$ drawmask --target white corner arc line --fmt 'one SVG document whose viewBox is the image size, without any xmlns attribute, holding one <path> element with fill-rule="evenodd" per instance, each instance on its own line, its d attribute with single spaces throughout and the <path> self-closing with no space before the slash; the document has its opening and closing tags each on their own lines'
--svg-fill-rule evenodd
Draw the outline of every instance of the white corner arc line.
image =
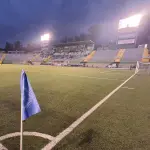
<svg viewBox="0 0 150 150">
<path fill-rule="evenodd" d="M 44 150 L 50 150 L 56 146 L 57 144 L 58 143 L 65 137 L 70 133 L 81 123 L 90 115 L 100 106 L 116 92 L 125 84 L 137 74 L 135 73 L 126 80 L 111 92 L 101 100 L 95 105 L 85 113 L 79 118 L 74 122 L 67 128 L 60 133 L 49 143 L 43 148 L 41 149 Z"/>
<path fill-rule="evenodd" d="M 71 75 L 65 74 L 61 74 L 61 76 L 67 76 L 74 77 L 85 78 L 89 78 L 103 80 L 113 80 L 124 81 L 126 80 L 122 80 L 110 78 L 105 78 L 97 77 L 87 76 L 83 76 Z"/>
<path fill-rule="evenodd" d="M 0 150 L 9 150 L 7 148 L 0 143 Z"/>
<path fill-rule="evenodd" d="M 32 136 L 41 137 L 45 139 L 47 139 L 51 141 L 54 140 L 55 137 L 54 137 L 50 135 L 45 134 L 37 132 L 26 132 L 28 131 L 22 133 L 24 134 L 22 135 L 27 136 Z M 20 136 L 20 132 L 16 132 L 14 133 L 10 133 L 0 137 L 0 141 L 2 141 L 6 139 L 18 136 Z"/>
</svg>

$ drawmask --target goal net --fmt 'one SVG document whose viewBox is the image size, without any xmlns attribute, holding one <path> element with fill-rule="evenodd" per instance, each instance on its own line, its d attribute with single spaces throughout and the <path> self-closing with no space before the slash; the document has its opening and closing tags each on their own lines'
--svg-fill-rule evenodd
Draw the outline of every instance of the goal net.
<svg viewBox="0 0 150 150">
<path fill-rule="evenodd" d="M 136 66 L 135 73 L 136 73 L 140 74 L 138 73 L 142 74 L 146 74 L 150 75 L 150 63 L 149 62 L 147 63 L 140 62 L 138 61 Z"/>
</svg>

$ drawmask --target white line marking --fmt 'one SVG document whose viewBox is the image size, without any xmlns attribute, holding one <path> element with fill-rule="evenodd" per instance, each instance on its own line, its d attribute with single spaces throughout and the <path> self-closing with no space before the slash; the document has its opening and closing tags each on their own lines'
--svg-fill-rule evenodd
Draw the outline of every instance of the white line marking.
<svg viewBox="0 0 150 150">
<path fill-rule="evenodd" d="M 0 150 L 9 150 L 5 147 L 4 147 L 0 142 Z"/>
<path fill-rule="evenodd" d="M 110 78 L 102 78 L 89 76 L 82 76 L 72 75 L 64 74 L 60 74 L 63 76 L 77 77 L 82 78 L 89 78 L 101 80 L 112 80 L 125 81 L 125 80 L 114 79 Z"/>
<path fill-rule="evenodd" d="M 126 72 L 130 70 L 111 70 L 112 71 L 99 72 L 102 73 L 106 73 L 110 74 L 108 73 L 117 74 L 124 74 L 125 72 L 123 71 L 127 71 Z M 119 71 L 119 72 L 118 73 L 118 71 Z"/>
<path fill-rule="evenodd" d="M 130 69 L 127 67 L 125 68 L 110 68 L 108 69 L 119 71 L 117 70 L 126 71 Z"/>
<path fill-rule="evenodd" d="M 90 115 L 100 106 L 108 99 L 116 92 L 125 84 L 132 78 L 136 75 L 134 74 L 131 76 L 125 81 L 111 92 L 100 101 L 85 113 L 79 118 L 74 122 L 67 128 L 56 136 L 54 139 L 55 140 L 53 140 L 45 146 L 42 150 L 50 150 L 54 147 L 55 147 L 57 143 L 58 143 L 65 137 L 70 133 L 81 123 Z"/>
<path fill-rule="evenodd" d="M 116 71 L 112 70 L 110 71 L 100 72 L 100 74 L 107 73 L 105 74 L 109 73 L 108 74 L 110 73 L 115 74 L 123 74 L 125 72 L 116 72 L 119 70 Z"/>
<path fill-rule="evenodd" d="M 113 74 L 124 74 L 124 72 L 111 71 L 107 72 L 109 75 L 110 73 Z"/>
<path fill-rule="evenodd" d="M 105 71 L 103 72 L 99 72 L 102 73 L 108 73 L 113 71 Z"/>
<path fill-rule="evenodd" d="M 55 137 L 54 137 L 50 135 L 45 134 L 36 132 L 23 132 L 23 135 L 26 136 L 32 136 L 41 137 L 45 139 L 47 139 L 51 141 L 54 140 Z M 20 136 L 20 132 L 16 132 L 14 133 L 10 133 L 0 137 L 0 141 L 2 141 L 6 139 L 18 136 Z"/>
<path fill-rule="evenodd" d="M 123 87 L 121 88 L 127 89 L 131 89 L 132 90 L 136 88 Z"/>
</svg>

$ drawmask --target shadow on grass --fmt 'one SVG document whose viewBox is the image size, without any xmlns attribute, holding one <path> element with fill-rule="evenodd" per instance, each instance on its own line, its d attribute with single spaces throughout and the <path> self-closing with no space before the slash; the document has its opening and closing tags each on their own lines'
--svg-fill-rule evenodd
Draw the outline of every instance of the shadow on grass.
<svg viewBox="0 0 150 150">
<path fill-rule="evenodd" d="M 68 139 L 64 141 L 64 144 L 54 148 L 54 150 L 64 150 L 68 148 L 68 144 L 70 147 L 77 147 L 75 148 L 80 149 L 81 147 L 85 147 L 84 148 L 93 141 L 93 138 L 97 135 L 96 131 L 92 130 L 94 129 L 90 129 L 86 131 L 81 133 L 82 134 L 80 134 L 75 138 Z M 77 145 L 75 146 L 70 146 L 72 145 Z M 74 140 L 78 139 L 77 140 L 77 141 Z"/>
</svg>

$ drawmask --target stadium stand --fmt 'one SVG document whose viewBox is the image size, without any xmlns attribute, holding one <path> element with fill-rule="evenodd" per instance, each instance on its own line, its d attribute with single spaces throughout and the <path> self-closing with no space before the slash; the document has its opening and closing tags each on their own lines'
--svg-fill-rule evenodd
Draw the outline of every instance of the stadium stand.
<svg viewBox="0 0 150 150">
<path fill-rule="evenodd" d="M 100 62 L 105 63 L 109 63 L 114 61 L 115 56 L 116 56 L 118 51 L 116 50 L 100 50 L 98 49 L 93 57 L 90 61 L 91 62 L 98 63 L 102 63 Z"/>
<path fill-rule="evenodd" d="M 132 48 L 130 49 L 126 49 L 123 57 L 121 62 L 124 63 L 134 63 L 138 61 L 141 61 L 143 52 L 144 50 L 144 48 Z"/>
<path fill-rule="evenodd" d="M 118 51 L 118 52 L 114 60 L 114 62 L 120 63 L 124 55 L 125 51 L 125 49 L 121 49 L 119 50 Z"/>
<path fill-rule="evenodd" d="M 47 56 L 49 57 L 44 57 L 43 59 L 43 63 L 46 63 L 50 61 L 51 57 L 51 55 Z"/>
<path fill-rule="evenodd" d="M 46 65 L 73 65 L 93 67 L 112 67 L 109 65 L 116 64 L 116 67 L 128 67 L 133 64 L 136 64 L 137 61 L 148 62 L 150 61 L 150 55 L 148 49 L 147 49 L 143 47 L 126 49 L 114 50 L 102 50 L 98 48 L 97 50 L 92 50 L 94 49 L 93 42 L 81 41 L 83 42 L 75 42 L 59 44 L 55 46 L 51 53 L 37 52 L 29 53 L 12 51 L 7 53 L 8 54 L 2 53 L 0 53 L 0 63 L 15 64 L 22 64 L 41 65 L 39 64 Z M 88 48 L 88 44 L 90 45 Z"/>
<path fill-rule="evenodd" d="M 18 64 L 19 62 L 19 64 L 24 62 L 22 61 L 28 60 L 28 57 L 31 55 L 25 54 L 10 54 L 8 53 L 5 58 L 4 63 Z"/>
<path fill-rule="evenodd" d="M 115 63 L 121 67 L 125 67 L 125 68 L 130 66 L 130 64 L 134 64 L 138 61 L 141 61 L 142 59 L 142 55 L 144 51 L 144 48 L 141 47 L 139 48 L 122 49 L 118 50 L 100 50 L 98 49 L 95 53 L 95 54 L 92 58 L 87 64 L 89 66 L 103 67 L 107 67 L 110 64 L 111 65 Z"/>
<path fill-rule="evenodd" d="M 92 41 L 79 41 L 77 42 L 62 43 L 60 44 L 54 45 L 54 52 L 52 56 L 52 57 L 51 61 L 52 60 L 56 62 L 63 61 L 68 61 L 72 64 L 76 63 L 80 63 L 85 57 L 91 53 L 92 50 L 93 52 L 94 46 L 94 42 Z"/>
<path fill-rule="evenodd" d="M 20 52 L 10 51 L 12 52 L 8 52 L 5 56 L 5 60 L 4 58 L 3 63 L 8 64 L 25 64 L 29 61 L 32 61 L 32 59 L 34 63 L 34 61 L 37 62 L 41 62 L 42 58 L 40 57 L 39 59 L 37 56 L 37 58 L 33 60 L 33 59 L 35 56 L 35 54 L 33 53 L 28 53 Z"/>
<path fill-rule="evenodd" d="M 108 67 L 109 65 L 116 64 L 116 67 L 123 68 L 130 68 L 131 65 L 135 65 L 137 61 L 148 62 L 150 62 L 150 53 L 148 49 L 143 47 L 138 47 L 140 48 L 135 48 L 121 49 L 117 51 L 118 50 L 97 50 L 94 56 L 87 64 L 88 66 L 93 67 Z"/>
<path fill-rule="evenodd" d="M 88 56 L 84 58 L 83 62 L 87 62 L 92 59 L 92 58 L 95 54 L 96 51 L 95 50 L 91 52 Z"/>
<path fill-rule="evenodd" d="M 40 52 L 33 54 L 33 55 L 32 59 L 27 58 L 29 59 L 28 60 L 32 62 L 34 64 L 40 65 L 42 63 L 43 59 L 41 52 Z"/>
<path fill-rule="evenodd" d="M 69 61 L 70 64 L 79 64 L 83 61 L 85 57 L 83 56 L 81 57 L 74 58 Z"/>
</svg>

